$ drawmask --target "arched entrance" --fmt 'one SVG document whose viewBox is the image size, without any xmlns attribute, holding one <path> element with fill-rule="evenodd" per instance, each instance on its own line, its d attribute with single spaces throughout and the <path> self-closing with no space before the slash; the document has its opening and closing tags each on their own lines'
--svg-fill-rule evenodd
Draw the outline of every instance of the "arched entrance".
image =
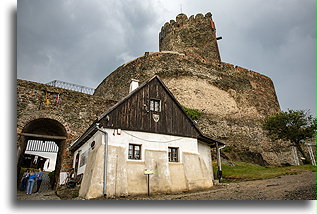
<svg viewBox="0 0 317 214">
<path fill-rule="evenodd" d="M 29 154 L 26 154 L 26 149 L 35 151 L 42 152 L 55 152 L 57 153 L 56 157 L 54 182 L 54 188 L 59 180 L 59 177 L 63 155 L 65 151 L 67 134 L 65 127 L 61 123 L 56 120 L 47 118 L 40 118 L 29 122 L 30 123 L 26 124 L 21 133 L 19 133 L 18 144 L 18 160 L 17 164 L 18 176 L 22 166 L 26 164 L 26 160 Z M 34 166 L 42 168 L 43 165 L 29 165 L 32 167 Z M 40 160 L 37 164 L 41 163 Z"/>
</svg>

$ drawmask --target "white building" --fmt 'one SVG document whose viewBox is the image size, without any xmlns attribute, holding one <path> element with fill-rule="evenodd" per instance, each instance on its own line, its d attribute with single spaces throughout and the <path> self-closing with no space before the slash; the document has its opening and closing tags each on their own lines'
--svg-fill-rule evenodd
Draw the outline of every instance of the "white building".
<svg viewBox="0 0 317 214">
<path fill-rule="evenodd" d="M 51 141 L 35 140 L 29 140 L 26 149 L 25 154 L 34 156 L 35 157 L 34 161 L 35 161 L 39 158 L 44 158 L 46 159 L 42 170 L 45 171 L 51 172 L 55 170 L 57 154 L 59 149 L 55 142 Z"/>
<path fill-rule="evenodd" d="M 78 140 L 72 144 L 71 149 L 74 153 L 74 167 L 77 175 L 82 177 L 80 196 L 87 198 L 93 198 L 106 195 L 106 197 L 136 194 L 147 194 L 149 189 L 151 193 L 160 192 L 164 193 L 206 188 L 213 186 L 213 175 L 211 153 L 211 148 L 224 144 L 203 135 L 192 120 L 186 114 L 179 103 L 160 79 L 156 76 L 137 87 L 133 81 L 130 94 L 98 118 Z M 148 185 L 148 176 L 150 185 Z M 154 173 L 149 175 L 146 173 Z"/>
</svg>

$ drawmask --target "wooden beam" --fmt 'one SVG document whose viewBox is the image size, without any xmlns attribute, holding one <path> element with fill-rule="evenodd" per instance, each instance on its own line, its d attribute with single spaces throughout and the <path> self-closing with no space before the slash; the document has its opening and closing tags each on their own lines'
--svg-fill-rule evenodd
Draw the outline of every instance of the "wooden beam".
<svg viewBox="0 0 317 214">
<path fill-rule="evenodd" d="M 38 134 L 26 133 L 18 133 L 19 135 L 29 137 L 39 138 L 43 139 L 56 140 L 66 140 L 66 137 L 64 136 L 59 136 L 43 135 Z"/>
</svg>

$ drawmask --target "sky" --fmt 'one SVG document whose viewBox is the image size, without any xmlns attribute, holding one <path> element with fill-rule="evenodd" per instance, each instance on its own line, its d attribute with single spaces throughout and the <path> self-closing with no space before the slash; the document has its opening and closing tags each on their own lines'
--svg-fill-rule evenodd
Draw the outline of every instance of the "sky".
<svg viewBox="0 0 317 214">
<path fill-rule="evenodd" d="M 103 79 L 118 67 L 126 62 L 143 55 L 147 51 L 158 51 L 158 34 L 164 23 L 172 19 L 182 12 L 188 16 L 203 13 L 211 12 L 217 28 L 217 36 L 224 38 L 218 42 L 222 61 L 249 69 L 265 75 L 271 78 L 275 86 L 281 109 L 310 110 L 314 116 L 316 107 L 315 97 L 316 27 L 315 0 L 309 0 L 177 0 L 56 0 L 52 1 L 44 0 L 22 0 L 17 3 L 17 78 L 42 83 L 47 83 L 53 80 L 60 80 L 89 87 L 96 88 Z"/>
</svg>

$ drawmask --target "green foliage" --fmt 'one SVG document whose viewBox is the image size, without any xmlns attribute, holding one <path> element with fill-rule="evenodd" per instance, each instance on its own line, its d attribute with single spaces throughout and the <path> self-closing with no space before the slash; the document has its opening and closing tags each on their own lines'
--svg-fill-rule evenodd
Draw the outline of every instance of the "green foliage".
<svg viewBox="0 0 317 214">
<path fill-rule="evenodd" d="M 223 178 L 223 182 L 236 182 L 243 181 L 256 180 L 267 179 L 277 177 L 284 175 L 296 174 L 305 171 L 310 171 L 315 172 L 317 167 L 310 165 L 291 166 L 279 167 L 275 167 L 271 166 L 269 167 L 265 167 L 255 164 L 240 162 L 234 162 L 234 166 L 225 164 L 222 164 Z M 213 167 L 214 175 L 216 175 L 217 167 L 217 163 L 213 161 Z"/>
<path fill-rule="evenodd" d="M 227 146 L 221 150 L 224 152 L 225 152 L 229 153 L 234 149 L 230 146 Z"/>
<path fill-rule="evenodd" d="M 182 106 L 184 110 L 187 114 L 192 120 L 196 120 L 200 117 L 202 113 L 197 110 L 188 108 L 184 106 Z"/>
<path fill-rule="evenodd" d="M 263 128 L 267 131 L 267 135 L 273 140 L 277 140 L 279 139 L 289 141 L 296 145 L 300 143 L 300 141 L 314 137 L 316 133 L 316 119 L 309 115 L 307 111 L 301 110 L 288 110 L 288 112 L 281 112 L 266 118 L 263 123 Z"/>
</svg>

